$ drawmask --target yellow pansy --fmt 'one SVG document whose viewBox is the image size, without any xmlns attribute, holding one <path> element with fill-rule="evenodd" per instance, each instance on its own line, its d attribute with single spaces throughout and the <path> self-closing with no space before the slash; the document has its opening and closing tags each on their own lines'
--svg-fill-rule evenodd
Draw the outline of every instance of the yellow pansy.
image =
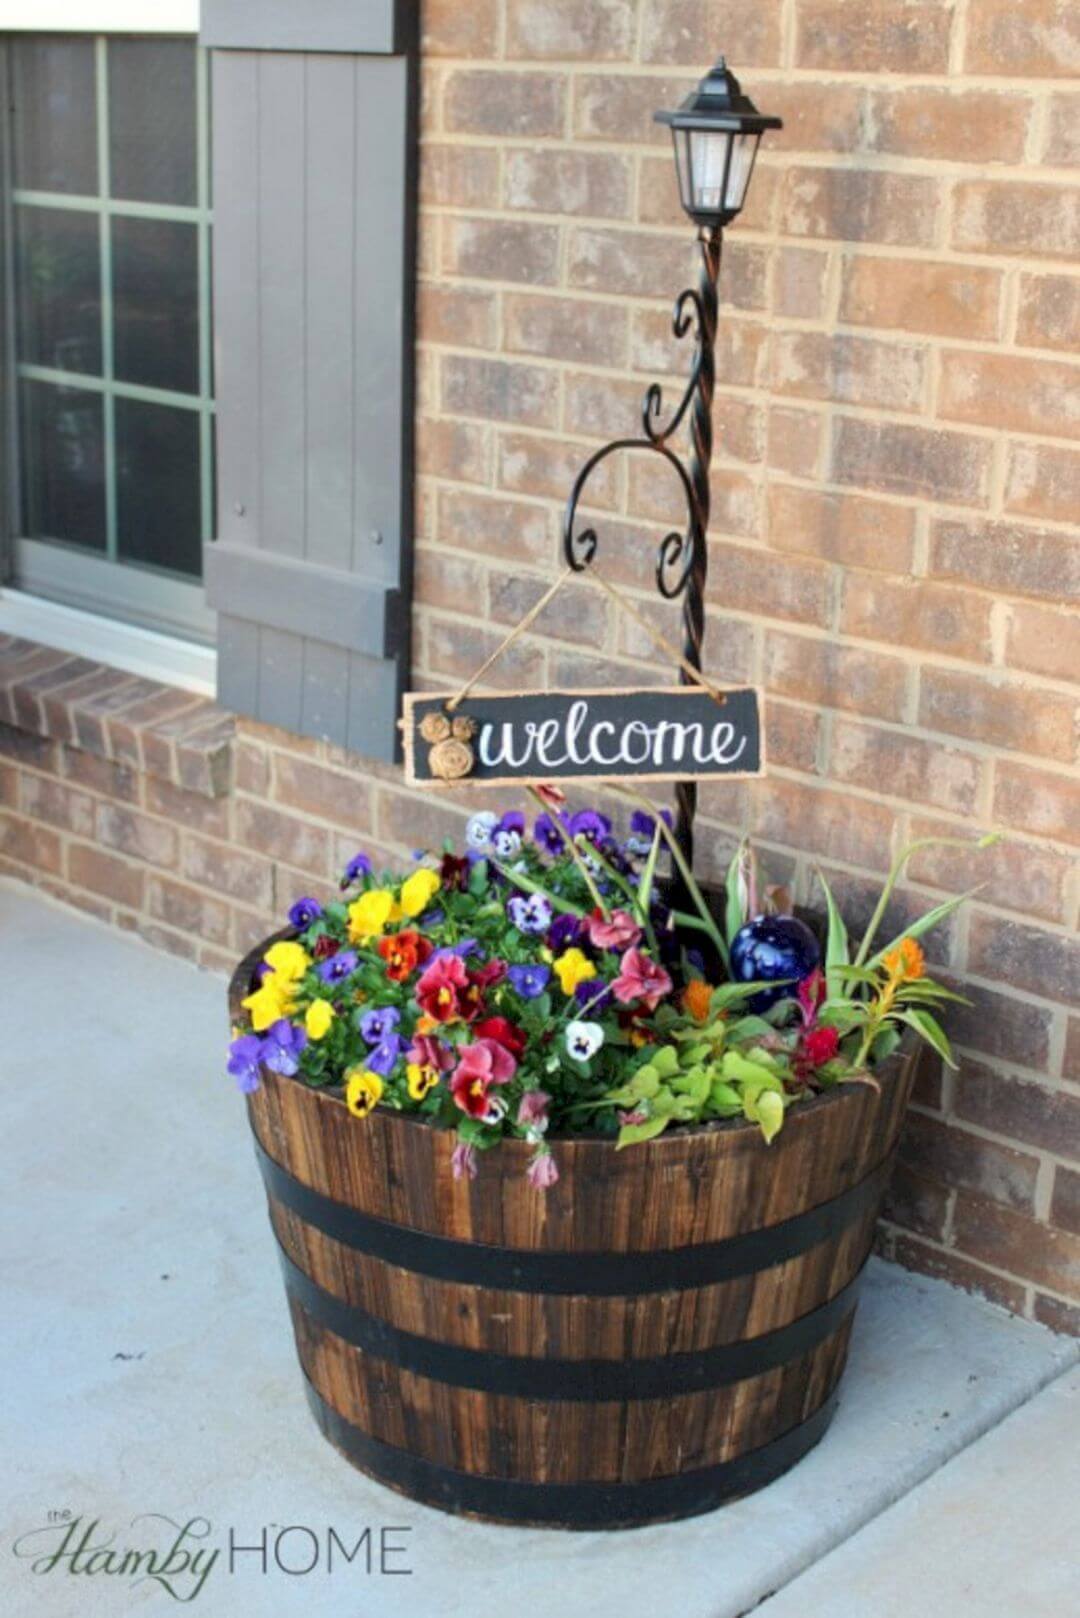
<svg viewBox="0 0 1080 1618">
<path fill-rule="evenodd" d="M 354 1068 L 346 1072 L 345 1100 L 348 1110 L 355 1116 L 361 1118 L 366 1117 L 379 1101 L 384 1091 L 383 1081 L 378 1075 L 364 1069 Z"/>
<path fill-rule="evenodd" d="M 277 979 L 284 983 L 293 983 L 303 977 L 311 964 L 311 959 L 302 946 L 294 941 L 282 940 L 271 946 L 264 956 L 264 960 L 272 969 Z"/>
<path fill-rule="evenodd" d="M 351 941 L 363 943 L 382 934 L 389 923 L 400 919 L 401 913 L 392 893 L 384 888 L 365 892 L 348 907 L 348 933 Z"/>
<path fill-rule="evenodd" d="M 274 972 L 267 974 L 259 988 L 242 1001 L 242 1005 L 249 1011 L 254 1032 L 261 1033 L 281 1018 L 290 1015 L 296 1005 L 291 994 L 292 985 L 278 979 Z"/>
<path fill-rule="evenodd" d="M 321 1040 L 328 1031 L 335 1016 L 334 1007 L 327 1000 L 319 998 L 313 1001 L 306 1010 L 304 1022 L 306 1031 L 310 1039 L 314 1041 Z"/>
<path fill-rule="evenodd" d="M 423 1100 L 439 1081 L 439 1071 L 434 1065 L 409 1063 L 406 1069 L 407 1086 L 410 1097 L 419 1102 Z"/>
<path fill-rule="evenodd" d="M 596 967 L 578 947 L 571 947 L 553 962 L 553 967 L 565 995 L 572 995 L 578 984 L 593 979 L 596 975 Z"/>
<path fill-rule="evenodd" d="M 405 915 L 410 918 L 418 917 L 428 906 L 435 893 L 439 890 L 440 880 L 435 872 L 425 867 L 413 873 L 404 883 L 401 890 L 401 907 Z"/>
</svg>

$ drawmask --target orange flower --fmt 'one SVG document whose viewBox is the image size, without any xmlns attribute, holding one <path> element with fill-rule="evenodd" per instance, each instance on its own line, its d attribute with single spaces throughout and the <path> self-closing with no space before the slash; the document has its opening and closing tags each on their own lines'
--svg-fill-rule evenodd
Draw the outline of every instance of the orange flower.
<svg viewBox="0 0 1080 1618">
<path fill-rule="evenodd" d="M 896 948 L 886 953 L 883 959 L 883 964 L 890 977 L 896 982 L 920 979 L 925 973 L 925 958 L 922 948 L 914 939 L 904 938 Z"/>
<path fill-rule="evenodd" d="M 431 944 L 416 931 L 404 930 L 396 934 L 379 938 L 377 948 L 386 963 L 386 976 L 394 982 L 405 982 L 421 963 L 426 961 L 431 952 Z"/>
<path fill-rule="evenodd" d="M 685 988 L 682 998 L 682 1009 L 697 1022 L 704 1023 L 709 1015 L 712 987 L 702 979 L 692 979 Z"/>
</svg>

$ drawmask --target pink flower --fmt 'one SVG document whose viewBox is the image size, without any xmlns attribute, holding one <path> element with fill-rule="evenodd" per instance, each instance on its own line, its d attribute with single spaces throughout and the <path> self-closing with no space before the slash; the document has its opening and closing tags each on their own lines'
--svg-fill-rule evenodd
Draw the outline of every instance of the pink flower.
<svg viewBox="0 0 1080 1618">
<path fill-rule="evenodd" d="M 559 1176 L 558 1168 L 550 1151 L 544 1150 L 535 1155 L 530 1161 L 526 1172 L 528 1181 L 534 1189 L 545 1190 L 557 1183 Z"/>
<path fill-rule="evenodd" d="M 475 1179 L 478 1171 L 477 1156 L 476 1149 L 472 1144 L 464 1142 L 458 1142 L 453 1151 L 451 1162 L 452 1172 L 455 1179 Z"/>
<path fill-rule="evenodd" d="M 625 910 L 616 909 L 612 913 L 610 920 L 605 922 L 601 911 L 594 910 L 587 919 L 586 924 L 590 941 L 595 948 L 616 951 L 624 950 L 638 943 L 642 936 L 642 930 Z"/>
<path fill-rule="evenodd" d="M 545 1128 L 548 1122 L 547 1111 L 551 1099 L 549 1095 L 541 1090 L 531 1090 L 524 1093 L 519 1104 L 517 1122 L 521 1127 Z"/>
<path fill-rule="evenodd" d="M 461 1014 L 461 991 L 465 990 L 468 982 L 465 965 L 459 957 L 450 955 L 436 958 L 428 965 L 416 983 L 416 999 L 422 1011 L 440 1023 L 456 1020 Z"/>
<path fill-rule="evenodd" d="M 610 985 L 615 998 L 622 1004 L 638 1003 L 642 1009 L 652 1012 L 663 997 L 670 993 L 673 987 L 672 979 L 666 970 L 653 961 L 638 948 L 630 947 L 621 957 L 619 974 Z"/>
<path fill-rule="evenodd" d="M 630 1111 L 617 1111 L 617 1119 L 621 1126 L 632 1126 L 647 1122 L 647 1115 L 641 1108 Z"/>
<path fill-rule="evenodd" d="M 461 1049 L 459 1062 L 455 1074 L 455 1081 L 478 1080 L 488 1084 L 500 1085 L 509 1082 L 517 1070 L 517 1060 L 499 1041 L 485 1037 L 477 1040 Z"/>
<path fill-rule="evenodd" d="M 804 1024 L 809 1027 L 816 1021 L 817 1012 L 826 998 L 826 979 L 819 967 L 815 967 L 813 971 L 799 982 L 797 988 L 797 996 Z"/>
<path fill-rule="evenodd" d="M 446 1072 L 454 1066 L 454 1052 L 447 1044 L 431 1035 L 416 1034 L 408 1051 L 408 1060 L 418 1066 L 434 1068 L 438 1072 Z"/>
</svg>

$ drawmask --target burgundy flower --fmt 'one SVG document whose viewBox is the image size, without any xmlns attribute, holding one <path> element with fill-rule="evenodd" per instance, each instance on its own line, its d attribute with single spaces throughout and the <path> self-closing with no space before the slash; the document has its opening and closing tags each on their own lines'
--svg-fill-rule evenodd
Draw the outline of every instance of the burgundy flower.
<svg viewBox="0 0 1080 1618">
<path fill-rule="evenodd" d="M 819 1067 L 836 1057 L 839 1047 L 839 1033 L 835 1028 L 824 1026 L 811 1029 L 805 1033 L 800 1042 L 799 1056 L 809 1066 L 815 1068 Z"/>
<path fill-rule="evenodd" d="M 471 867 L 467 858 L 459 857 L 447 852 L 442 858 L 440 866 L 440 878 L 442 886 L 446 891 L 462 891 L 466 890 Z"/>
<path fill-rule="evenodd" d="M 449 1071 L 453 1067 L 455 1058 L 452 1048 L 434 1036 L 416 1034 L 408 1051 L 408 1060 L 419 1066 L 432 1068 L 439 1072 Z"/>
<path fill-rule="evenodd" d="M 446 1023 L 462 1016 L 462 996 L 469 983 L 464 962 L 456 955 L 445 955 L 432 960 L 419 979 L 416 986 L 416 999 L 422 1011 L 440 1023 Z"/>
<path fill-rule="evenodd" d="M 527 1035 L 523 1029 L 502 1016 L 491 1016 L 477 1022 L 473 1031 L 476 1038 L 493 1040 L 518 1061 L 523 1055 L 527 1044 Z"/>
<path fill-rule="evenodd" d="M 321 934 L 315 941 L 312 947 L 312 954 L 315 960 L 324 961 L 337 953 L 341 946 L 339 942 L 327 934 Z"/>
</svg>

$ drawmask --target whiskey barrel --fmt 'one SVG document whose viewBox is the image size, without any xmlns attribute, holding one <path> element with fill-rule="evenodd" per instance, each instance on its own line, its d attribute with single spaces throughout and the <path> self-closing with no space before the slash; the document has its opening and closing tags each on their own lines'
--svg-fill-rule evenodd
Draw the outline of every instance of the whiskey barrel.
<svg viewBox="0 0 1080 1618">
<path fill-rule="evenodd" d="M 544 1193 L 526 1184 L 527 1143 L 507 1141 L 481 1156 L 475 1180 L 452 1177 L 453 1132 L 380 1108 L 360 1122 L 349 1114 L 340 1095 L 268 1073 L 247 1102 L 309 1401 L 322 1432 L 355 1467 L 410 1497 L 450 1511 L 505 1522 L 578 1528 L 621 1527 L 697 1514 L 759 1488 L 789 1468 L 821 1438 L 833 1412 L 864 1266 L 913 1078 L 916 1054 L 905 1045 L 877 1071 L 881 1089 L 848 1085 L 792 1110 L 771 1146 L 742 1121 L 714 1123 L 616 1153 L 611 1140 L 576 1136 L 555 1142 L 560 1180 Z M 265 944 L 239 966 L 229 993 L 234 1019 Z"/>
</svg>

